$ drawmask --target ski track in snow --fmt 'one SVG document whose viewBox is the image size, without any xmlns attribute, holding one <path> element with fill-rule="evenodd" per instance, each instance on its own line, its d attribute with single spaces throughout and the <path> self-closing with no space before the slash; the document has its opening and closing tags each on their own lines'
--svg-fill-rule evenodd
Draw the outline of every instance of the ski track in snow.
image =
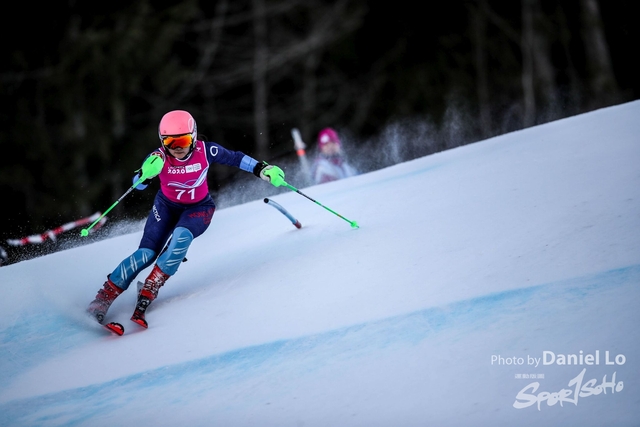
<svg viewBox="0 0 640 427">
<path fill-rule="evenodd" d="M 615 319 L 617 311 L 633 311 L 636 303 L 626 299 L 627 307 L 619 306 L 625 295 L 632 294 L 640 279 L 640 264 L 567 281 L 501 292 L 451 304 L 299 338 L 272 342 L 231 351 L 221 354 L 140 373 L 104 383 L 8 402 L 0 406 L 0 425 L 7 425 L 18 420 L 23 425 L 34 425 L 46 419 L 49 425 L 74 425 L 85 420 L 98 418 L 110 408 L 126 409 L 134 413 L 141 401 L 128 398 L 137 393 L 154 397 L 152 402 L 144 403 L 149 407 L 166 408 L 174 406 L 179 409 L 206 396 L 225 395 L 229 389 L 245 387 L 257 377 L 265 381 L 315 381 L 327 369 L 345 360 L 357 360 L 364 365 L 379 362 L 377 355 L 400 348 L 404 351 L 416 351 L 440 342 L 439 335 L 446 331 L 454 330 L 458 340 L 463 341 L 468 337 L 490 335 L 507 324 L 523 326 L 525 337 L 541 344 L 541 349 L 529 349 L 531 353 L 541 354 L 549 328 L 556 334 L 563 329 L 576 326 L 571 324 L 555 324 L 558 311 L 573 313 L 580 312 L 579 319 L 594 319 L 597 324 L 601 318 Z M 34 316 L 24 324 L 47 322 L 50 328 L 36 330 L 40 335 L 39 343 L 61 352 L 81 342 L 87 332 L 78 328 L 68 319 L 61 318 L 45 319 Z M 636 314 L 632 319 L 617 319 L 614 331 L 621 339 L 632 334 L 640 316 Z M 15 358 L 28 361 L 31 350 L 27 339 L 22 348 L 13 348 Z M 20 336 L 33 336 L 27 329 L 15 328 L 2 333 L 7 340 Z M 618 378 L 630 379 L 639 372 L 637 368 L 623 369 L 617 368 Z M 634 349 L 608 347 L 636 360 L 640 356 Z M 45 334 L 61 328 L 72 331 L 61 343 L 55 334 Z M 528 331 L 525 326 L 546 317 L 543 329 L 538 322 L 538 331 Z M 188 393 L 173 394 L 172 389 L 185 382 L 189 384 Z M 286 397 L 273 395 L 263 396 L 256 392 L 254 399 L 278 400 Z M 213 398 L 210 409 L 212 414 L 224 412 L 224 408 L 217 408 Z M 610 336 L 592 338 L 591 345 L 600 341 L 605 345 Z M 197 417 L 191 421 L 187 415 L 184 422 L 206 423 L 205 419 Z M 476 360 L 478 369 L 487 364 L 487 360 Z M 508 367 L 510 372 L 526 371 L 519 368 Z M 443 386 L 435 380 L 436 389 Z M 469 392 L 461 389 L 461 397 Z M 425 400 L 436 396 L 424 395 Z"/>
</svg>

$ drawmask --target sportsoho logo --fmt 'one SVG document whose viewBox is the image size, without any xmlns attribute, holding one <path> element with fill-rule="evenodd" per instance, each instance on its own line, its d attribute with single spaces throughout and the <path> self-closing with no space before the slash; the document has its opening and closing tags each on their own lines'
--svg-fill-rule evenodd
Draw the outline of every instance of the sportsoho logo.
<svg viewBox="0 0 640 427">
<path fill-rule="evenodd" d="M 513 407 L 517 409 L 527 408 L 535 404 L 540 412 L 542 403 L 546 402 L 547 406 L 553 406 L 557 404 L 571 403 L 577 406 L 580 399 L 607 393 L 613 394 L 621 392 L 624 388 L 624 382 L 616 380 L 616 371 L 611 375 L 611 379 L 607 381 L 608 375 L 603 376 L 601 382 L 594 378 L 585 381 L 587 368 L 583 368 L 577 376 L 568 381 L 567 387 L 557 391 L 539 391 L 540 383 L 536 381 L 529 384 L 517 393 Z M 556 354 L 551 351 L 543 351 L 542 358 L 531 358 L 527 356 L 528 363 L 533 359 L 536 367 L 542 360 L 542 365 L 600 365 L 601 361 L 606 365 L 625 365 L 626 357 L 622 354 L 617 354 L 614 358 L 609 351 L 605 351 L 602 360 L 600 351 L 596 350 L 595 354 L 583 354 L 583 350 L 576 354 Z"/>
<path fill-rule="evenodd" d="M 624 382 L 616 380 L 617 371 L 613 371 L 608 381 L 609 374 L 604 375 L 601 381 L 595 378 L 584 380 L 587 373 L 586 367 L 581 370 L 579 374 L 569 380 L 566 387 L 556 391 L 549 391 L 541 390 L 541 384 L 537 381 L 531 382 L 517 393 L 512 407 L 522 409 L 536 405 L 539 412 L 544 401 L 548 407 L 558 404 L 570 403 L 577 406 L 580 399 L 603 394 L 613 394 L 620 393 L 624 388 Z M 528 366 L 528 369 L 551 365 L 564 366 L 594 366 L 598 365 L 619 366 L 626 364 L 626 357 L 622 354 L 614 355 L 608 351 L 602 353 L 598 350 L 593 353 L 586 354 L 582 351 L 576 354 L 557 354 L 551 351 L 544 350 L 541 357 L 530 356 L 522 357 L 503 357 L 499 355 L 491 355 L 491 365 Z M 516 374 L 516 378 L 544 378 L 544 374 L 535 374 Z"/>
</svg>

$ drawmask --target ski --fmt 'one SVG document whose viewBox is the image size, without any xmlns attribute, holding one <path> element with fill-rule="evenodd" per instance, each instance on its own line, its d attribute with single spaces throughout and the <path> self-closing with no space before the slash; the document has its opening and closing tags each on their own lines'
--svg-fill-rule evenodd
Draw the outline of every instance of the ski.
<svg viewBox="0 0 640 427">
<path fill-rule="evenodd" d="M 120 323 L 114 321 L 103 324 L 104 315 L 100 314 L 92 317 L 100 323 L 105 329 L 114 334 L 118 336 L 124 335 L 125 331 L 124 326 Z M 144 317 L 144 312 L 146 309 L 146 304 L 142 310 L 137 306 L 133 316 L 131 317 L 131 321 L 132 321 L 140 326 L 145 329 L 147 329 L 148 325 Z M 139 294 L 144 284 L 138 280 L 137 285 L 138 292 Z"/>
<path fill-rule="evenodd" d="M 133 317 L 132 315 L 131 321 L 146 329 L 148 328 L 148 324 L 144 318 L 142 317 L 136 316 L 135 313 Z"/>
<path fill-rule="evenodd" d="M 119 323 L 115 322 L 111 322 L 104 325 L 106 329 L 115 334 L 121 337 L 124 333 L 124 326 Z"/>
</svg>

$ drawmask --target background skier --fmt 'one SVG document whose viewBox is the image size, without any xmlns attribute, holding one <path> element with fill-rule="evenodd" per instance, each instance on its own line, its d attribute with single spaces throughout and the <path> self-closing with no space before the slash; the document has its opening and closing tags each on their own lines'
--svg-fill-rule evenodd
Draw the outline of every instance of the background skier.
<svg viewBox="0 0 640 427">
<path fill-rule="evenodd" d="M 336 131 L 331 128 L 324 128 L 319 132 L 317 140 L 318 148 L 318 152 L 314 160 L 312 167 L 312 179 L 315 184 L 320 184 L 345 178 L 352 176 L 357 175 L 357 171 L 347 160 L 342 151 L 341 141 Z"/>
</svg>

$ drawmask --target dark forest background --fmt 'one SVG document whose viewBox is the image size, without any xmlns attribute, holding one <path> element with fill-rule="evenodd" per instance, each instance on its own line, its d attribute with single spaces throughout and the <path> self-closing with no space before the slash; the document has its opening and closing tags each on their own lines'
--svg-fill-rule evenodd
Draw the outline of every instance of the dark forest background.
<svg viewBox="0 0 640 427">
<path fill-rule="evenodd" d="M 548 0 L 414 2 L 403 0 L 392 2 L 293 0 L 236 0 L 163 2 L 147 0 L 96 2 L 70 0 L 19 4 L 5 21 L 0 68 L 0 144 L 2 148 L 0 178 L 3 218 L 0 224 L 0 246 L 6 239 L 41 233 L 48 229 L 109 208 L 131 185 L 131 177 L 146 154 L 158 146 L 157 126 L 162 114 L 173 109 L 188 109 L 196 118 L 201 137 L 284 167 L 290 183 L 302 188 L 304 179 L 298 173 L 291 128 L 299 128 L 312 156 L 316 133 L 327 125 L 339 130 L 347 153 L 363 172 L 520 129 L 640 98 L 636 1 Z M 262 196 L 253 190 L 238 199 L 226 194 L 225 188 L 237 195 L 250 187 L 245 172 L 216 166 L 209 175 L 210 188 L 220 207 Z M 109 213 L 110 223 L 145 218 L 157 186 L 143 192 L 134 192 Z"/>
</svg>

